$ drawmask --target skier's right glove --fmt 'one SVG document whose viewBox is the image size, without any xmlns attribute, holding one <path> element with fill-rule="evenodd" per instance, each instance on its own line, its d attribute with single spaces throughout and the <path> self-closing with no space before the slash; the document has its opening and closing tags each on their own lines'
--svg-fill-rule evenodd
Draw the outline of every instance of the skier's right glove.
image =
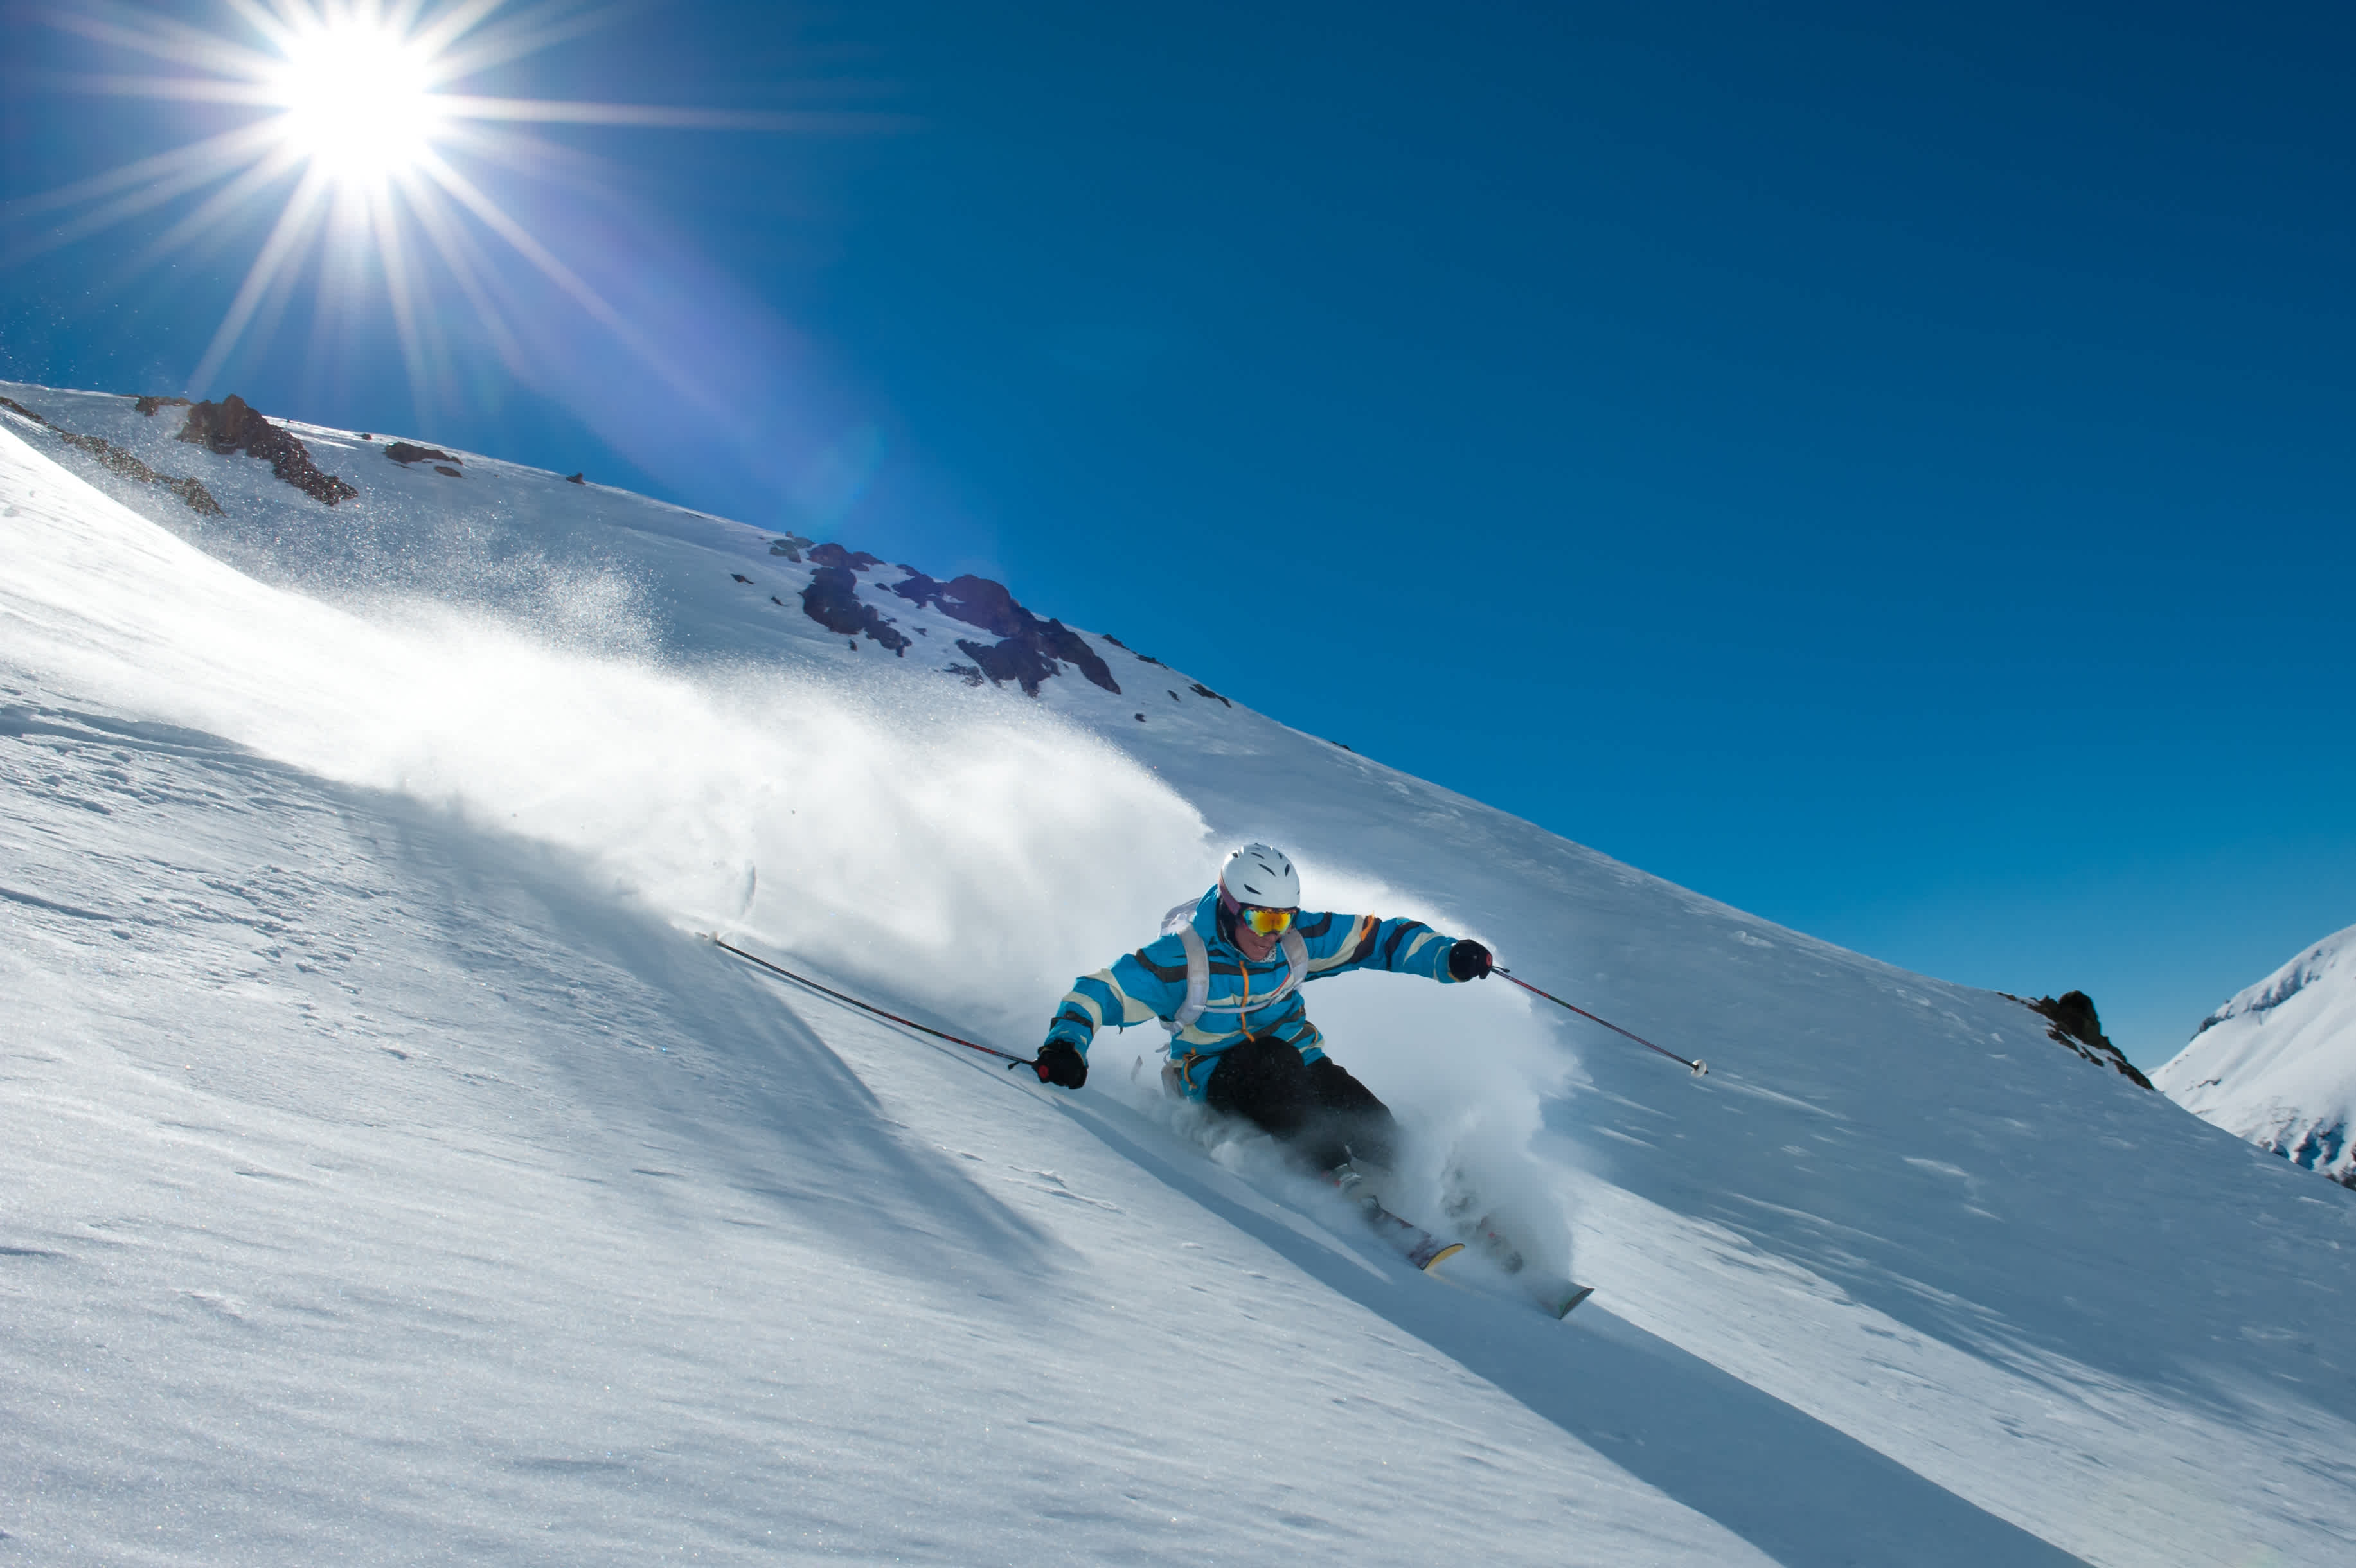
<svg viewBox="0 0 2356 1568">
<path fill-rule="evenodd" d="M 1049 1040 L 1042 1046 L 1033 1065 L 1041 1082 L 1073 1090 L 1080 1089 L 1086 1083 L 1087 1070 L 1085 1056 L 1067 1040 L 1059 1038 Z"/>
</svg>

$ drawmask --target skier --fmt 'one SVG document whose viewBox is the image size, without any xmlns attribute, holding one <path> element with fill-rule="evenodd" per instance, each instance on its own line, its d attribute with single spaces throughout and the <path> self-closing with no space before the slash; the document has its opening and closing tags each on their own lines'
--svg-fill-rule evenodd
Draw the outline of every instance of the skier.
<svg viewBox="0 0 2356 1568">
<path fill-rule="evenodd" d="M 1419 975 L 1446 984 L 1486 977 L 1493 955 L 1478 941 L 1445 939 L 1419 921 L 1300 911 L 1299 874 L 1282 852 L 1254 842 L 1230 855 L 1215 885 L 1194 903 L 1172 910 L 1159 939 L 1076 982 L 1060 1005 L 1034 1063 L 1040 1081 L 1076 1090 L 1087 1081 L 1086 1051 L 1097 1029 L 1161 1020 L 1171 1032 L 1164 1077 L 1173 1089 L 1224 1114 L 1243 1117 L 1273 1135 L 1314 1169 L 1339 1173 L 1349 1166 L 1358 1179 L 1379 1184 L 1394 1161 L 1398 1128 L 1389 1110 L 1374 1093 L 1328 1056 L 1298 992 L 1306 981 L 1367 966 Z"/>
</svg>

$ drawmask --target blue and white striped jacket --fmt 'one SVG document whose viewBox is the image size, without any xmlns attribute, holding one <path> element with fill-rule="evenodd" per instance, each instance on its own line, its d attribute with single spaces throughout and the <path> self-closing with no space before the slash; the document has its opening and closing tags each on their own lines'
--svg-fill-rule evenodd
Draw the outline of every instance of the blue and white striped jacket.
<svg viewBox="0 0 2356 1568">
<path fill-rule="evenodd" d="M 1253 963 L 1217 933 L 1218 889 L 1215 886 L 1198 901 L 1190 923 L 1208 950 L 1208 1005 L 1200 1016 L 1173 1032 L 1168 1047 L 1189 1096 L 1199 1099 L 1222 1051 L 1246 1040 L 1273 1038 L 1294 1045 L 1308 1062 L 1323 1056 L 1321 1033 L 1308 1019 L 1299 987 L 1283 990 L 1290 967 L 1280 947 L 1264 963 Z M 1086 1054 L 1097 1029 L 1173 1020 L 1187 1000 L 1187 967 L 1183 939 L 1173 932 L 1118 960 L 1108 968 L 1078 978 L 1060 1004 L 1046 1039 L 1066 1040 Z M 1306 953 L 1304 982 L 1359 968 L 1384 969 L 1452 983 L 1446 963 L 1453 943 L 1417 920 L 1303 912 L 1293 925 Z"/>
</svg>

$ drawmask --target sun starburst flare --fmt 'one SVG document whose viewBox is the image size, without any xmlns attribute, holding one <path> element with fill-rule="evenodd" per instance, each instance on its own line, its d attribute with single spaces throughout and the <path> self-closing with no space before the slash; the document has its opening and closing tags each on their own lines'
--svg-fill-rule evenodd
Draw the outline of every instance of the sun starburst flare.
<svg viewBox="0 0 2356 1568">
<path fill-rule="evenodd" d="M 336 304 L 352 306 L 350 277 L 361 263 L 373 262 L 413 388 L 423 389 L 439 357 L 423 289 L 429 251 L 512 364 L 518 348 L 481 236 L 489 235 L 660 369 L 662 357 L 596 290 L 460 167 L 468 154 L 514 170 L 585 163 L 519 128 L 551 124 L 793 132 L 877 129 L 888 117 L 826 112 L 775 112 L 476 95 L 457 91 L 472 79 L 605 26 L 612 9 L 555 0 L 511 12 L 498 0 L 223 0 L 246 42 L 141 6 L 80 4 L 41 18 L 147 68 L 72 78 L 68 85 L 101 94 L 225 105 L 252 116 L 226 130 L 13 205 L 10 219 L 46 218 L 47 228 L 15 252 L 18 257 L 73 242 L 177 201 L 191 204 L 131 260 L 148 267 L 198 242 L 252 205 L 281 198 L 277 214 L 185 389 L 204 392 L 258 320 L 283 305 L 295 278 L 316 264 Z"/>
</svg>

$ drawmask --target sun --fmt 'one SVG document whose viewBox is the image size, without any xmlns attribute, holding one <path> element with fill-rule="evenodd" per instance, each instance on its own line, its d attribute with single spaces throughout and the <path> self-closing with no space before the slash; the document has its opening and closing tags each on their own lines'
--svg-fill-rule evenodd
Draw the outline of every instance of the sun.
<svg viewBox="0 0 2356 1568">
<path fill-rule="evenodd" d="M 161 208 L 182 209 L 126 266 L 133 272 L 207 242 L 241 214 L 276 203 L 278 211 L 185 389 L 200 396 L 257 322 L 264 333 L 300 275 L 378 278 L 414 389 L 441 377 L 443 316 L 433 285 L 445 283 L 512 362 L 513 315 L 538 304 L 502 283 L 495 253 L 503 249 L 653 366 L 665 363 L 664 347 L 645 338 L 560 255 L 543 223 L 526 224 L 468 171 L 487 165 L 521 176 L 560 168 L 575 180 L 588 161 L 532 133 L 552 125 L 781 132 L 855 128 L 860 116 L 491 96 L 468 90 L 487 73 L 607 25 L 619 7 L 589 0 L 218 0 L 226 25 L 217 31 L 187 20 L 187 0 L 85 0 L 33 13 L 47 25 L 84 37 L 123 59 L 123 71 L 76 79 L 84 91 L 216 106 L 221 128 L 192 141 L 0 209 L 10 225 L 38 215 L 46 231 L 0 261 L 75 242 Z M 365 308 L 348 287 L 323 296 L 340 312 Z"/>
<path fill-rule="evenodd" d="M 286 147 L 339 180 L 378 181 L 409 173 L 423 160 L 444 115 L 434 97 L 431 59 L 418 44 L 377 23 L 348 19 L 289 32 L 281 44 L 284 56 L 268 86 L 284 112 L 277 125 Z"/>
</svg>

